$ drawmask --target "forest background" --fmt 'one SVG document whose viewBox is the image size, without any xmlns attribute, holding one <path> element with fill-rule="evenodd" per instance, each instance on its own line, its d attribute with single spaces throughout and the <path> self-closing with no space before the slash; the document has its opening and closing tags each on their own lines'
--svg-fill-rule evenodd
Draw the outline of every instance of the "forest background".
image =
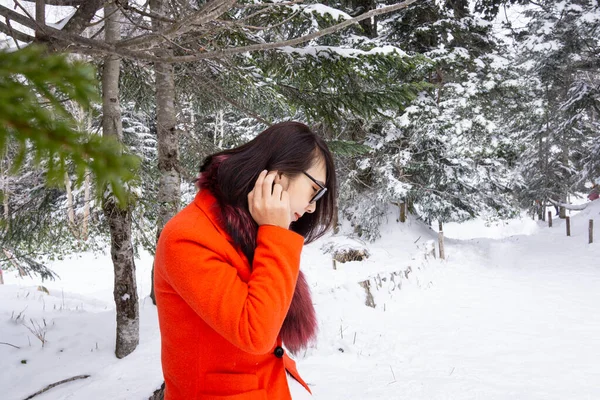
<svg viewBox="0 0 600 400">
<path fill-rule="evenodd" d="M 307 1 L 75 0 L 4 0 L 0 1 L 0 191 L 3 211 L 0 216 L 0 268 L 55 277 L 43 262 L 75 252 L 111 248 L 115 272 L 117 331 L 116 356 L 122 358 L 135 349 L 139 339 L 139 314 L 135 275 L 135 252 L 142 247 L 151 252 L 166 221 L 193 198 L 198 168 L 205 155 L 246 142 L 272 123 L 291 119 L 306 122 L 327 140 L 335 154 L 340 186 L 338 224 L 362 240 L 376 241 L 390 206 L 414 215 L 427 223 L 509 218 L 525 210 L 543 220 L 548 205 L 557 203 L 562 217 L 572 194 L 587 191 L 600 181 L 600 6 L 597 0 L 532 1 L 524 0 L 409 0 L 401 3 L 364 0 L 319 3 Z"/>
</svg>

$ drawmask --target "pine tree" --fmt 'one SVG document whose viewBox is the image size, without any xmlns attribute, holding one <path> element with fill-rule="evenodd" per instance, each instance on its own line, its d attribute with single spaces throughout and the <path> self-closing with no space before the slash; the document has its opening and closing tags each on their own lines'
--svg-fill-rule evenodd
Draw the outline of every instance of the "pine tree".
<svg viewBox="0 0 600 400">
<path fill-rule="evenodd" d="M 521 162 L 526 186 L 520 195 L 522 202 L 537 205 L 539 217 L 545 218 L 544 208 L 549 200 L 566 203 L 570 194 L 583 189 L 583 183 L 593 179 L 597 172 L 594 160 L 597 156 L 591 153 L 597 134 L 597 121 L 599 95 L 598 76 L 599 68 L 597 55 L 599 50 L 596 34 L 600 24 L 598 3 L 591 1 L 574 0 L 558 3 L 548 1 L 528 6 L 524 12 L 529 18 L 529 24 L 515 32 L 521 46 L 519 54 L 523 72 L 529 79 L 530 95 L 526 101 L 533 105 L 529 127 L 529 134 L 524 137 L 524 142 L 528 145 Z M 566 216 L 564 207 L 561 211 L 561 217 Z"/>
<path fill-rule="evenodd" d="M 500 114 L 497 110 L 505 105 L 504 98 L 513 96 L 514 86 L 504 83 L 514 77 L 506 59 L 500 56 L 501 44 L 494 41 L 490 24 L 470 12 L 465 1 L 449 1 L 440 5 L 432 0 L 417 3 L 380 21 L 378 40 L 398 46 L 412 54 L 423 54 L 429 62 L 416 69 L 426 83 L 417 97 L 389 119 L 372 120 L 362 126 L 364 143 L 373 149 L 366 159 L 362 156 L 354 160 L 355 168 L 344 182 L 347 189 L 342 191 L 347 197 L 345 212 L 359 233 L 371 239 L 378 237 L 377 227 L 387 213 L 390 204 L 405 203 L 424 220 L 461 221 L 478 215 L 504 217 L 515 214 L 516 205 L 511 198 L 511 190 L 519 178 L 510 173 L 510 164 L 515 150 L 510 139 L 498 125 Z"/>
<path fill-rule="evenodd" d="M 64 56 L 46 54 L 43 48 L 32 46 L 13 52 L 0 51 L 0 153 L 2 157 L 2 184 L 0 188 L 3 210 L 0 222 L 0 232 L 3 239 L 0 260 L 5 267 L 17 266 L 26 274 L 29 270 L 49 279 L 53 274 L 39 262 L 42 256 L 59 257 L 70 251 L 80 251 L 96 246 L 94 241 L 86 242 L 73 240 L 73 226 L 67 214 L 73 210 L 73 219 L 84 212 L 86 205 L 81 203 L 85 196 L 77 196 L 77 187 L 85 184 L 91 171 L 95 182 L 112 185 L 120 197 L 123 185 L 131 178 L 137 166 L 137 159 L 128 155 L 118 156 L 121 147 L 113 141 L 106 140 L 89 132 L 74 118 L 69 105 L 82 110 L 91 110 L 94 100 L 98 98 L 96 81 L 93 70 L 89 65 L 71 61 Z M 65 184 L 68 180 L 70 189 L 75 189 L 74 204 L 69 205 Z M 78 205 L 82 207 L 82 213 L 75 212 Z M 87 218 L 97 218 L 92 212 Z"/>
</svg>

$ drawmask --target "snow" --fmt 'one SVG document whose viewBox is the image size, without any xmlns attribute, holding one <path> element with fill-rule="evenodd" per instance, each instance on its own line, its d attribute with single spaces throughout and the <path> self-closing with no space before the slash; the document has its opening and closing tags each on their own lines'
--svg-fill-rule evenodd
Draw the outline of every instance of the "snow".
<svg viewBox="0 0 600 400">
<path fill-rule="evenodd" d="M 441 261 L 428 253 L 437 242 L 437 233 L 410 217 L 405 224 L 396 222 L 397 215 L 390 213 L 379 240 L 372 244 L 342 235 L 327 237 L 305 247 L 301 265 L 311 285 L 320 324 L 318 343 L 297 358 L 299 370 L 312 389 L 315 399 L 458 399 L 600 399 L 600 363 L 596 362 L 600 349 L 600 264 L 600 233 L 596 243 L 588 244 L 588 219 L 600 220 L 600 200 L 572 217 L 572 237 L 566 237 L 564 221 L 555 218 L 553 228 L 525 216 L 509 222 L 474 221 L 466 224 L 445 224 L 447 260 Z M 35 398 L 40 400 L 77 399 L 145 399 L 161 384 L 160 341 L 155 308 L 148 298 L 152 257 L 143 251 L 136 261 L 141 319 L 139 348 L 121 361 L 114 357 L 115 323 L 110 255 L 84 254 L 51 264 L 62 280 L 43 282 L 18 276 L 15 271 L 4 271 L 6 285 L 0 287 L 0 382 L 3 400 L 22 399 L 56 381 L 87 373 L 91 377 L 60 385 Z M 334 270 L 329 250 L 350 247 L 368 250 L 369 258 L 360 262 L 337 263 Z M 357 282 L 370 281 L 375 308 L 365 306 L 365 290 Z M 36 327 L 46 343 L 35 337 Z M 37 289 L 42 284 L 49 294 Z"/>
<path fill-rule="evenodd" d="M 310 5 L 294 5 L 290 7 L 292 10 L 296 11 L 300 10 L 308 14 L 315 13 L 319 15 L 324 16 L 327 14 L 331 16 L 335 21 L 342 20 L 352 19 L 352 17 L 346 13 L 338 9 L 321 4 L 312 4 Z"/>
<path fill-rule="evenodd" d="M 296 53 L 302 55 L 307 55 L 315 57 L 321 56 L 325 56 L 329 54 L 344 57 L 355 58 L 361 56 L 365 56 L 379 54 L 386 55 L 394 53 L 401 57 L 407 57 L 407 54 L 399 48 L 394 46 L 387 45 L 385 46 L 376 47 L 368 51 L 358 49 L 337 47 L 338 46 L 313 46 L 300 48 L 288 46 L 281 47 L 279 50 L 286 53 Z"/>
</svg>

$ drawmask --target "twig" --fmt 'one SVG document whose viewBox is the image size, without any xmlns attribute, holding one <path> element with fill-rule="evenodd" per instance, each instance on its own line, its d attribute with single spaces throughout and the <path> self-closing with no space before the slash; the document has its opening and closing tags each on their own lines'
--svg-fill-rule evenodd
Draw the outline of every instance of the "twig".
<svg viewBox="0 0 600 400">
<path fill-rule="evenodd" d="M 34 336 L 40 340 L 42 344 L 42 349 L 46 343 L 47 342 L 45 338 L 46 332 L 46 324 L 44 319 L 44 325 L 43 329 L 39 323 L 36 324 L 30 317 L 30 319 L 31 327 L 30 327 L 24 323 L 23 324 Z"/>
<path fill-rule="evenodd" d="M 0 344 L 2 344 L 6 345 L 11 346 L 17 349 L 19 349 L 21 348 L 17 346 L 9 343 L 4 342 L 0 342 Z"/>
<path fill-rule="evenodd" d="M 61 384 L 80 379 L 85 379 L 90 377 L 90 375 L 80 375 L 65 379 L 49 385 L 37 392 L 24 399 L 25 400 L 29 400 L 36 396 L 45 392 Z"/>
<path fill-rule="evenodd" d="M 395 382 L 397 381 L 392 367 L 393 366 L 389 365 L 394 380 L 388 384 L 396 383 Z"/>
</svg>

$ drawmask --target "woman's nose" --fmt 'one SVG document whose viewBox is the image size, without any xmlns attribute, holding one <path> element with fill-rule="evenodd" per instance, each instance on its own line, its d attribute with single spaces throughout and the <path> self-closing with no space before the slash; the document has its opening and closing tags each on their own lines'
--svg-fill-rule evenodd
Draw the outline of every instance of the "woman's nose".
<svg viewBox="0 0 600 400">
<path fill-rule="evenodd" d="M 312 202 L 314 203 L 309 203 L 307 207 L 306 208 L 306 212 L 311 213 L 313 213 L 316 209 L 316 202 Z"/>
</svg>

